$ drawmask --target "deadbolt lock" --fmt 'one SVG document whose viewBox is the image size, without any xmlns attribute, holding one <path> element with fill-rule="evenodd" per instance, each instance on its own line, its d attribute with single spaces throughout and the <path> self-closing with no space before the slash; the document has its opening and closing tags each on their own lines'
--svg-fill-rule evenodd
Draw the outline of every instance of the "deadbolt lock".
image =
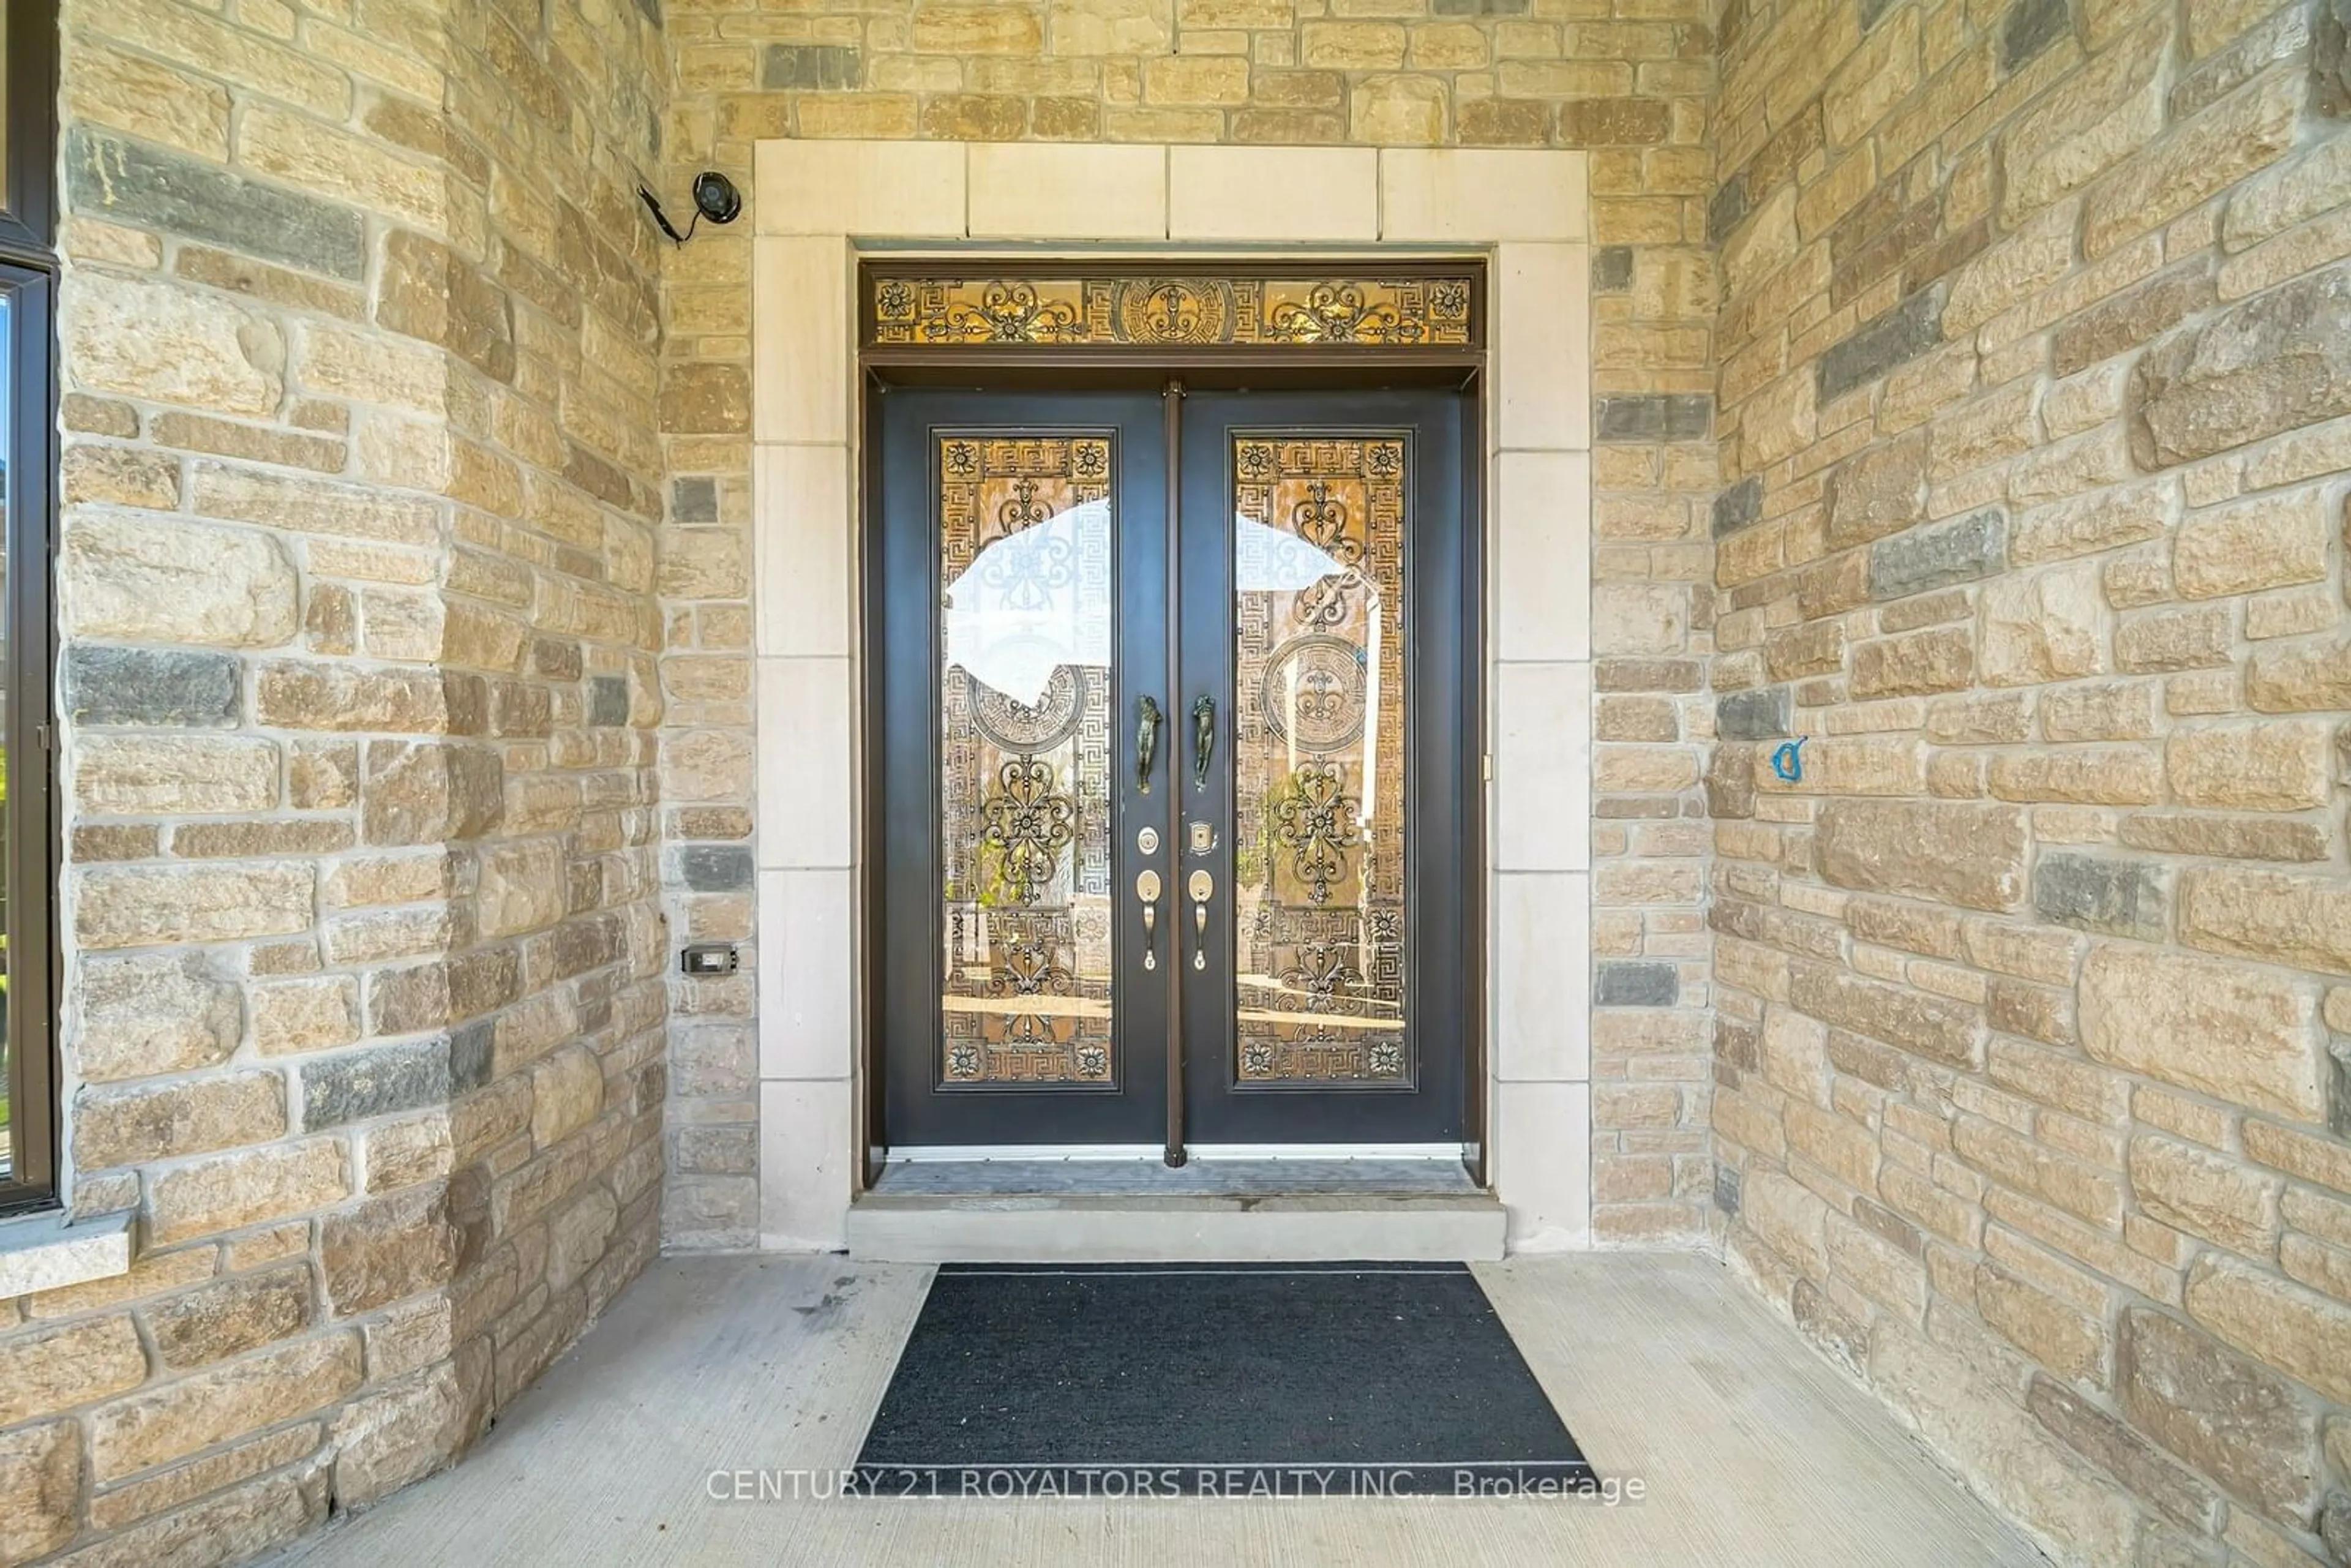
<svg viewBox="0 0 2351 1568">
<path fill-rule="evenodd" d="M 1155 828 L 1147 825 L 1141 828 L 1137 835 L 1136 842 L 1139 852 L 1145 855 L 1155 854 L 1160 844 L 1160 835 Z"/>
<path fill-rule="evenodd" d="M 1215 848 L 1215 838 L 1213 826 L 1207 821 L 1196 821 L 1190 823 L 1188 829 L 1188 840 L 1190 851 L 1194 855 L 1207 855 Z"/>
</svg>

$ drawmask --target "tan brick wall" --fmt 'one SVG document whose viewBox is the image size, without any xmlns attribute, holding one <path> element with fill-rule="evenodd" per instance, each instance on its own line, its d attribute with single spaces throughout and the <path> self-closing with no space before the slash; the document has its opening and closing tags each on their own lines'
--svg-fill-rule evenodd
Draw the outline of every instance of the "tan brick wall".
<svg viewBox="0 0 2351 1568">
<path fill-rule="evenodd" d="M 67 1129 L 74 1208 L 135 1210 L 139 1257 L 130 1275 L 0 1302 L 0 1562 L 93 1542 L 91 1561 L 212 1562 L 248 1555 L 447 1461 L 581 1329 L 654 1250 L 665 1079 L 655 778 L 658 293 L 653 245 L 633 204 L 667 82 L 657 28 L 629 5 L 67 0 L 62 555 Z"/>
<path fill-rule="evenodd" d="M 2351 140 L 2343 122 L 2341 7 L 2195 0 L 1753 0 L 1726 17 L 1719 121 L 1723 497 L 1717 506 L 1713 899 L 1718 1153 L 1731 1258 L 2004 1508 L 2089 1561 L 2351 1561 L 2351 880 L 2346 880 L 2346 469 L 2351 469 Z M 1810 736 L 1794 785 L 1766 766 L 1782 736 Z"/>
<path fill-rule="evenodd" d="M 1327 7 L 1312 0 L 1045 0 L 1041 4 L 688 2 L 671 5 L 666 26 L 678 60 L 668 188 L 713 165 L 747 184 L 753 142 L 785 137 L 1567 146 L 1592 152 L 1597 406 L 1594 651 L 1599 681 L 1593 936 L 1605 1007 L 1593 1017 L 1595 1226 L 1604 1242 L 1706 1237 L 1708 1081 L 1701 768 L 1708 724 L 1707 505 L 1718 485 L 1711 426 L 1714 265 L 1705 245 L 1713 37 L 1704 0 L 1392 0 Z M 663 799 L 685 852 L 747 847 L 752 826 L 748 439 L 749 225 L 705 234 L 664 258 L 668 329 L 662 414 L 672 486 L 663 560 L 668 642 Z M 755 986 L 749 977 L 677 987 L 667 1236 L 678 1245 L 747 1245 L 757 1234 Z M 672 886 L 674 922 L 696 935 L 740 937 L 751 922 L 747 865 L 743 885 Z"/>
</svg>

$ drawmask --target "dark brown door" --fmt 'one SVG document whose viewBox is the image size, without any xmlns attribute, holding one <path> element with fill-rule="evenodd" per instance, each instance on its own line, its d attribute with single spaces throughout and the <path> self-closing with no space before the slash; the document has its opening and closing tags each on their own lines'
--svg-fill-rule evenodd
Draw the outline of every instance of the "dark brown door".
<svg viewBox="0 0 2351 1568">
<path fill-rule="evenodd" d="M 869 537 L 870 741 L 881 917 L 876 1008 L 885 1064 L 884 1137 L 892 1145 L 1163 1145 L 1176 1089 L 1186 1144 L 1399 1144 L 1460 1140 L 1471 1001 L 1464 889 L 1475 884 L 1476 616 L 1458 398 L 1430 393 L 1195 395 L 1172 430 L 1160 397 L 990 394 L 893 390 L 877 398 L 874 527 Z"/>
</svg>

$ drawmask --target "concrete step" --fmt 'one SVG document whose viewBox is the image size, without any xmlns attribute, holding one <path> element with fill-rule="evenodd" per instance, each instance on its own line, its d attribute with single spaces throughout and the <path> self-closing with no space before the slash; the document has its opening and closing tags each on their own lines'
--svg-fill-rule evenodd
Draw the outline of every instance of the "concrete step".
<svg viewBox="0 0 2351 1568">
<path fill-rule="evenodd" d="M 1415 1193 L 981 1196 L 873 1190 L 862 1195 L 849 1209 L 846 1235 L 851 1256 L 881 1262 L 1214 1262 L 1362 1260 L 1465 1261 L 1498 1260 L 1503 1256 L 1505 1211 L 1491 1193 Z"/>
</svg>

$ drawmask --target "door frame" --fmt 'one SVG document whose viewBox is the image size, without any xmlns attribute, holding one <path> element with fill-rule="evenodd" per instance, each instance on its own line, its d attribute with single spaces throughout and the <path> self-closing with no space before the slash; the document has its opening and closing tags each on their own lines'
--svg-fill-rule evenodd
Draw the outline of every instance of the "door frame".
<svg viewBox="0 0 2351 1568">
<path fill-rule="evenodd" d="M 1486 1018 L 1466 1149 L 1509 1209 L 1510 1245 L 1522 1251 L 1590 1245 L 1590 256 L 1584 155 L 1558 152 L 768 141 L 756 147 L 753 309 L 757 703 L 760 734 L 795 739 L 758 752 L 760 1237 L 771 1248 L 839 1246 L 847 1204 L 863 1184 L 876 1083 L 866 1063 L 871 859 L 862 852 L 861 664 L 855 543 L 866 462 L 855 280 L 859 261 L 978 256 L 1137 261 L 1155 268 L 1197 259 L 1483 260 L 1496 343 L 1479 400 L 1489 625 L 1484 650 L 1487 862 L 1477 896 L 1489 931 L 1478 988 Z M 1548 598 L 1511 611 L 1539 580 Z"/>
</svg>

